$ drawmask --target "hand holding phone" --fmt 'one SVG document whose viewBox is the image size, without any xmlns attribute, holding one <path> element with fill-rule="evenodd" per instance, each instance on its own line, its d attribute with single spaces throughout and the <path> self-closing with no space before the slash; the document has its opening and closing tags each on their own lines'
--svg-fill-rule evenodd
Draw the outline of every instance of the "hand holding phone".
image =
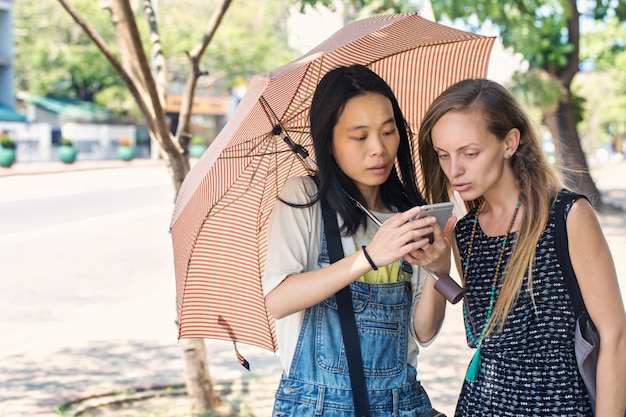
<svg viewBox="0 0 626 417">
<path fill-rule="evenodd" d="M 454 205 L 452 202 L 444 202 L 442 203 L 438 203 L 425 205 L 421 206 L 422 210 L 414 219 L 419 219 L 428 216 L 434 216 L 437 220 L 438 225 L 442 231 L 444 230 L 448 220 L 452 213 Z M 426 236 L 431 244 L 434 240 L 434 236 L 432 233 Z"/>
</svg>

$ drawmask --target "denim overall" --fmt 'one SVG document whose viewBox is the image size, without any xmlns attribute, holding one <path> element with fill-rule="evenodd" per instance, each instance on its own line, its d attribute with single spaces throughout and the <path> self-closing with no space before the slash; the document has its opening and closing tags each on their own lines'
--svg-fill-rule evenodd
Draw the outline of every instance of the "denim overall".
<svg viewBox="0 0 626 417">
<path fill-rule="evenodd" d="M 363 363 L 372 417 L 411 417 L 437 415 L 426 393 L 416 379 L 416 369 L 407 363 L 407 343 L 412 295 L 410 282 L 374 284 L 357 281 L 351 284 L 354 312 L 360 339 Z M 342 417 L 354 417 L 354 407 L 348 369 L 337 308 L 336 297 L 333 295 L 319 304 L 307 309 L 289 373 L 283 375 L 278 388 L 273 413 L 273 417 L 288 416 L 305 417 L 309 416 Z"/>
</svg>

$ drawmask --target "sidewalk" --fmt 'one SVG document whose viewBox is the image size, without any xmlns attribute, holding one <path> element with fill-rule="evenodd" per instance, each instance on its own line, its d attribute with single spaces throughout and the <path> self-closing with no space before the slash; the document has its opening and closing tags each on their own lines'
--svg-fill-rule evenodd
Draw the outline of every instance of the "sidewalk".
<svg viewBox="0 0 626 417">
<path fill-rule="evenodd" d="M 147 340 L 140 337 L 118 340 L 103 340 L 86 344 L 68 344 L 62 348 L 45 346 L 6 358 L 0 357 L 0 417 L 23 417 L 28 416 L 47 417 L 58 416 L 56 408 L 69 401 L 106 393 L 117 392 L 143 387 L 149 389 L 184 383 L 184 365 L 182 349 L 172 329 L 166 329 L 164 337 L 157 340 Z M 420 354 L 420 377 L 435 407 L 448 415 L 452 415 L 464 373 L 472 352 L 466 347 L 460 304 L 449 306 L 443 329 L 438 339 Z M 276 356 L 261 349 L 244 346 L 237 346 L 251 363 L 253 372 L 248 373 L 236 362 L 231 342 L 207 340 L 210 373 L 215 382 L 232 382 L 240 394 L 246 396 L 254 406 L 252 410 L 257 417 L 269 417 L 273 393 L 280 375 L 280 367 Z M 67 165 L 60 162 L 44 163 L 18 163 L 9 168 L 0 168 L 0 176 L 39 174 L 98 169 L 109 169 L 125 167 L 165 166 L 163 161 L 137 159 L 129 162 L 119 161 L 80 161 Z M 626 292 L 626 221 L 626 214 L 600 215 L 600 219 L 615 260 L 623 297 Z M 594 168 L 593 177 L 604 198 L 626 209 L 626 162 L 617 164 Z M 149 319 L 157 323 L 170 322 L 171 312 L 156 304 L 135 306 L 145 314 L 159 315 Z M 91 324 L 96 328 L 112 318 L 107 316 L 101 323 Z"/>
<path fill-rule="evenodd" d="M 60 161 L 44 162 L 21 162 L 15 163 L 9 168 L 0 167 L 0 177 L 19 175 L 28 175 L 56 173 L 102 169 L 155 166 L 165 165 L 165 161 L 145 158 L 143 159 L 134 159 L 130 161 L 116 160 L 97 160 L 77 161 L 71 164 L 66 164 Z"/>
</svg>

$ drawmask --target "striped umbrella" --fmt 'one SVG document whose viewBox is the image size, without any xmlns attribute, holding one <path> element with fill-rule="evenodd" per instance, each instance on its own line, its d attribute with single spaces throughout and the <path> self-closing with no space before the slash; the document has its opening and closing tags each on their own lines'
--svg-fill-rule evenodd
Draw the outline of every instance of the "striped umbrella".
<svg viewBox="0 0 626 417">
<path fill-rule="evenodd" d="M 311 99 L 318 82 L 325 73 L 338 66 L 358 63 L 366 65 L 386 80 L 393 90 L 413 131 L 418 132 L 420 119 L 431 101 L 448 86 L 465 78 L 484 77 L 494 39 L 453 29 L 422 18 L 416 14 L 392 14 L 363 19 L 346 26 L 305 55 L 277 69 L 253 77 L 247 91 L 230 119 L 209 148 L 193 167 L 179 191 L 171 223 L 175 267 L 179 337 L 216 338 L 255 345 L 275 352 L 277 348 L 274 321 L 265 308 L 261 283 L 267 247 L 266 230 L 271 210 L 284 183 L 293 176 L 306 175 L 314 168 L 312 144 L 308 126 L 308 111 Z"/>
</svg>

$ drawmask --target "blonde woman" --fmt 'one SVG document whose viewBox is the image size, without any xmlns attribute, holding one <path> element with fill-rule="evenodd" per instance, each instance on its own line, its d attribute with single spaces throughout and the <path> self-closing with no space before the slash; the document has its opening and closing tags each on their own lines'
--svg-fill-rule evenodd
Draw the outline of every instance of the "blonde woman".
<svg viewBox="0 0 626 417">
<path fill-rule="evenodd" d="M 556 171 L 547 161 L 528 117 L 512 94 L 498 83 L 482 79 L 462 81 L 449 88 L 433 102 L 424 119 L 419 136 L 420 158 L 425 180 L 425 197 L 433 202 L 449 200 L 454 190 L 463 198 L 469 213 L 456 224 L 454 249 L 456 261 L 466 289 L 466 297 L 463 309 L 468 345 L 475 349 L 457 405 L 456 416 L 593 416 L 591 402 L 578 371 L 573 347 L 575 319 L 570 300 L 555 250 L 555 240 L 567 237 L 555 236 L 554 204 L 563 198 L 570 201 L 566 224 L 569 238 L 569 254 L 587 309 L 601 336 L 601 346 L 597 372 L 596 416 L 623 417 L 626 404 L 626 319 L 613 260 L 593 208 L 586 199 L 565 189 Z"/>
</svg>

